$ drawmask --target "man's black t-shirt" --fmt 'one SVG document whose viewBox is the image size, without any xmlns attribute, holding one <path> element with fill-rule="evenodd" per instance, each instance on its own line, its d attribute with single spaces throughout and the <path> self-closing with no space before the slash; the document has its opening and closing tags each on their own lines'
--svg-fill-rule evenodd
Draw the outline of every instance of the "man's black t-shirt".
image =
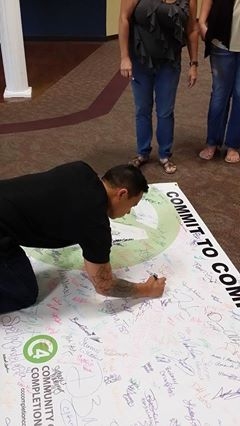
<svg viewBox="0 0 240 426">
<path fill-rule="evenodd" d="M 2 236 L 2 242 L 10 237 L 11 243 L 29 247 L 58 248 L 76 244 L 80 244 L 85 259 L 94 263 L 104 263 L 109 261 L 111 245 L 111 232 L 109 220 L 107 213 L 108 198 L 103 184 L 96 173 L 86 163 L 79 161 L 59 166 L 46 172 L 27 175 L 0 181 L 0 239 Z"/>
</svg>

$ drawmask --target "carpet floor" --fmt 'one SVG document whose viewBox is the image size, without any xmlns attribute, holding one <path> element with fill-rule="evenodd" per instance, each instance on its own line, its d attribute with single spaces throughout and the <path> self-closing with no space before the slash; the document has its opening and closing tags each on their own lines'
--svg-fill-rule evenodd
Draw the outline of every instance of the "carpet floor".
<svg viewBox="0 0 240 426">
<path fill-rule="evenodd" d="M 135 153 L 134 109 L 131 88 L 119 74 L 119 52 L 117 39 L 103 43 L 61 42 L 56 49 L 51 42 L 32 42 L 26 46 L 26 54 L 30 84 L 33 88 L 33 99 L 15 102 L 0 102 L 0 179 L 48 169 L 58 164 L 81 159 L 87 162 L 100 174 L 110 167 L 119 163 L 126 163 Z M 211 86 L 211 75 L 208 60 L 203 60 L 203 46 L 200 44 L 199 78 L 195 87 L 190 90 L 187 86 L 188 56 L 185 49 L 183 53 L 182 74 L 178 91 L 175 116 L 175 130 L 173 158 L 179 168 L 174 175 L 166 175 L 157 162 L 156 140 L 154 136 L 151 161 L 142 168 L 149 182 L 177 182 L 212 233 L 235 266 L 240 270 L 240 226 L 237 225 L 240 211 L 240 164 L 227 164 L 224 160 L 224 149 L 211 161 L 200 160 L 198 154 L 205 144 L 207 112 Z M 0 88 L 2 93 L 4 89 L 3 71 L 1 70 Z"/>
</svg>

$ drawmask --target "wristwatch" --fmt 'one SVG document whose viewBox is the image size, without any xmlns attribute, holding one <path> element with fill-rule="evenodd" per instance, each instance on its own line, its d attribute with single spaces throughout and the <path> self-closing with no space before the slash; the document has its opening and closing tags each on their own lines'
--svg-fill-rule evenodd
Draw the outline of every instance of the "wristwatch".
<svg viewBox="0 0 240 426">
<path fill-rule="evenodd" d="M 193 61 L 195 60 L 191 61 L 190 60 L 189 65 L 190 67 L 194 66 L 198 67 L 199 63 L 198 65 L 198 61 Z"/>
</svg>

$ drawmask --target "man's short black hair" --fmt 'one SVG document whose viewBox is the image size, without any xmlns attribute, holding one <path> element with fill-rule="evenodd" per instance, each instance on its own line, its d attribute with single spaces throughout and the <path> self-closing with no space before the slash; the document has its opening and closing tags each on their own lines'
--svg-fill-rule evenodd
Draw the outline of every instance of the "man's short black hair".
<svg viewBox="0 0 240 426">
<path fill-rule="evenodd" d="M 113 167 L 106 172 L 102 178 L 103 180 L 108 182 L 110 186 L 117 188 L 125 187 L 128 191 L 129 197 L 137 196 L 142 192 L 148 192 L 148 185 L 145 177 L 140 170 L 140 169 L 132 165 L 119 165 L 114 167 Z"/>
</svg>

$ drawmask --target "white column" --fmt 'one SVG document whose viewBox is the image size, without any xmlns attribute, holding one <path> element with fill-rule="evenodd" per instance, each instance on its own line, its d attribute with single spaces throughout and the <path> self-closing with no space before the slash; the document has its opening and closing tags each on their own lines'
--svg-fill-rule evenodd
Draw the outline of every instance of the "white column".
<svg viewBox="0 0 240 426">
<path fill-rule="evenodd" d="M 5 77 L 6 87 L 4 94 L 4 98 L 23 97 L 30 98 L 33 90 L 28 86 L 28 82 L 25 57 L 22 27 L 19 0 L 0 0 L 0 36 L 3 64 Z"/>
</svg>

